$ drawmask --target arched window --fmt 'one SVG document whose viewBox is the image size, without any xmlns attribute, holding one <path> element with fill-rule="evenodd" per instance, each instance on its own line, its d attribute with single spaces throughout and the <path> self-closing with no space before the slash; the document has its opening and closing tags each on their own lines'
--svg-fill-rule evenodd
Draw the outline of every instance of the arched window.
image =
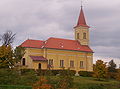
<svg viewBox="0 0 120 89">
<path fill-rule="evenodd" d="M 22 60 L 22 65 L 25 66 L 26 65 L 26 61 L 24 57 Z"/>
<path fill-rule="evenodd" d="M 38 69 L 41 69 L 41 63 L 38 64 Z"/>
<path fill-rule="evenodd" d="M 77 33 L 77 39 L 79 39 L 79 33 Z"/>
<path fill-rule="evenodd" d="M 86 33 L 83 33 L 83 39 L 86 39 Z"/>
</svg>

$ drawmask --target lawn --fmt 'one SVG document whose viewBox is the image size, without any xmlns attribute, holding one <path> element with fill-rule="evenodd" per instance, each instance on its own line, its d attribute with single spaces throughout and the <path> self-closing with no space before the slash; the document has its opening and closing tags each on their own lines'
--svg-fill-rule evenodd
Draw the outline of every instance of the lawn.
<svg viewBox="0 0 120 89">
<path fill-rule="evenodd" d="M 81 89 L 120 89 L 119 86 L 120 83 L 118 81 L 112 80 L 110 80 L 98 81 L 94 78 L 90 77 L 74 77 L 74 88 Z"/>
<path fill-rule="evenodd" d="M 32 89 L 32 87 L 31 86 L 27 86 L 17 85 L 0 85 L 0 89 Z"/>
<path fill-rule="evenodd" d="M 79 77 L 75 76 L 74 79 L 74 81 L 73 88 L 70 89 L 120 89 L 119 86 L 120 83 L 117 81 L 113 80 L 99 81 L 95 80 L 95 78 L 89 77 L 83 77 L 77 76 Z M 20 85 L 22 86 L 18 85 L 19 86 L 15 85 L 0 85 L 0 89 L 32 89 L 32 87 L 30 86 L 24 86 Z M 54 82 L 58 80 L 58 77 L 56 76 L 52 76 L 51 79 L 55 81 L 53 81 L 54 84 L 58 82 Z"/>
</svg>

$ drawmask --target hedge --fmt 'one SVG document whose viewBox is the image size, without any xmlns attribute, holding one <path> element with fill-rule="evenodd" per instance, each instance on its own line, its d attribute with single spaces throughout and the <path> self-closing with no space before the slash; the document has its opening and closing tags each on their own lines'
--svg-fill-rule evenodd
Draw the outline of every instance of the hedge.
<svg viewBox="0 0 120 89">
<path fill-rule="evenodd" d="M 65 72 L 69 71 L 69 74 L 72 76 L 74 76 L 76 72 L 75 70 L 36 70 L 37 75 L 46 75 L 57 76 L 55 75 L 59 74 L 64 71 Z"/>
<path fill-rule="evenodd" d="M 81 76 L 86 77 L 92 77 L 93 76 L 93 72 L 85 71 L 80 71 L 77 73 Z"/>
</svg>

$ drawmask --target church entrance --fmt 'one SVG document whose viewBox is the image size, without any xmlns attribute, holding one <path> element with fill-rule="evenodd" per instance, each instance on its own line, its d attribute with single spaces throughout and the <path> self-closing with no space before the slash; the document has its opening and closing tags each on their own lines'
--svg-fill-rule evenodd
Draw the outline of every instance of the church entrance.
<svg viewBox="0 0 120 89">
<path fill-rule="evenodd" d="M 38 69 L 41 69 L 41 63 L 38 64 Z"/>
</svg>

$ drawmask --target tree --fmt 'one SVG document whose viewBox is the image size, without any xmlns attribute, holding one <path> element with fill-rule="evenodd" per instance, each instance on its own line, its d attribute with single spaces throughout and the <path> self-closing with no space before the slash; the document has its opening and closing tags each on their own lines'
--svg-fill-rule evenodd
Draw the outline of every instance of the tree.
<svg viewBox="0 0 120 89">
<path fill-rule="evenodd" d="M 12 44 L 14 42 L 15 36 L 17 34 L 13 34 L 13 32 L 11 31 L 7 31 L 2 35 L 0 35 L 0 40 L 1 40 L 3 45 L 7 46 Z"/>
<path fill-rule="evenodd" d="M 15 34 L 16 35 L 15 33 L 14 35 L 12 31 L 8 31 L 6 32 L 2 35 L 1 34 L 0 38 L 2 41 L 2 46 L 0 46 L 0 68 L 11 68 L 15 66 L 17 62 L 18 63 L 20 61 L 25 53 L 25 49 L 21 47 L 17 47 L 14 49 L 13 50 L 11 44 L 12 44 L 15 38 Z"/>
<path fill-rule="evenodd" d="M 0 68 L 10 68 L 14 65 L 13 52 L 12 48 L 9 44 L 8 46 L 2 45 L 0 48 Z"/>
<path fill-rule="evenodd" d="M 101 60 L 97 60 L 95 65 L 94 66 L 93 70 L 94 68 L 94 77 L 95 77 L 99 80 L 101 80 L 101 78 L 106 78 L 107 76 L 107 70 L 106 63 L 105 63 Z"/>
<path fill-rule="evenodd" d="M 108 68 L 108 72 L 116 72 L 116 65 L 112 59 L 109 63 Z"/>
<path fill-rule="evenodd" d="M 14 51 L 14 55 L 15 61 L 16 63 L 20 62 L 20 61 L 24 55 L 25 53 L 25 48 L 19 46 L 15 48 Z"/>
</svg>

